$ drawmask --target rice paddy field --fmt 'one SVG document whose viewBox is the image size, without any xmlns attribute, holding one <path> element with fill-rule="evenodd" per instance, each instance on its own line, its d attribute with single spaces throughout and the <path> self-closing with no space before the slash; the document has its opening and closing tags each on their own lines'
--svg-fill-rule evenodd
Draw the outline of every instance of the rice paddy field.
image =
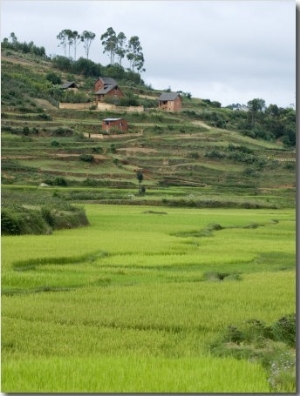
<svg viewBox="0 0 300 396">
<path fill-rule="evenodd" d="M 287 393 L 296 391 L 294 349 L 275 337 L 259 337 L 252 343 L 237 337 L 225 338 L 229 328 L 235 334 L 249 323 L 258 323 L 266 329 L 272 329 L 279 319 L 296 312 L 295 237 L 295 209 L 200 209 L 86 204 L 85 209 L 91 226 L 78 229 L 56 231 L 50 235 L 2 236 L 2 392 L 9 393 L 57 392 L 130 393 L 140 392 L 177 393 Z"/>
</svg>

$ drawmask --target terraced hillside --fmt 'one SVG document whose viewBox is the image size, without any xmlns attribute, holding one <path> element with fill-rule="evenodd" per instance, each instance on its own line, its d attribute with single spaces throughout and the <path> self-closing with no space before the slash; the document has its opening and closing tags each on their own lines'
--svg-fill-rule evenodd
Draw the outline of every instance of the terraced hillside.
<svg viewBox="0 0 300 396">
<path fill-rule="evenodd" d="M 199 206 L 237 205 L 256 206 L 293 207 L 295 203 L 295 182 L 296 156 L 295 149 L 287 146 L 281 139 L 259 139 L 243 133 L 235 127 L 239 115 L 233 116 L 234 110 L 217 107 L 209 101 L 183 96 L 183 109 L 177 113 L 165 113 L 157 110 L 158 91 L 141 84 L 120 83 L 120 87 L 140 105 L 148 102 L 144 112 L 127 112 L 125 107 L 118 107 L 116 111 L 100 111 L 95 109 L 92 78 L 58 71 L 50 60 L 2 50 L 2 187 L 10 190 L 27 186 L 38 189 L 45 185 L 51 192 L 59 190 L 61 195 L 71 200 L 105 202 L 152 203 Z M 59 73 L 63 81 L 73 79 L 79 86 L 78 94 L 73 94 L 72 100 L 76 101 L 76 96 L 87 103 L 87 109 L 61 109 L 51 93 L 55 89 L 47 77 L 50 73 Z M 130 130 L 125 134 L 103 134 L 101 128 L 102 120 L 109 117 L 121 117 L 127 120 Z M 145 190 L 141 195 L 136 171 L 142 171 Z"/>
</svg>

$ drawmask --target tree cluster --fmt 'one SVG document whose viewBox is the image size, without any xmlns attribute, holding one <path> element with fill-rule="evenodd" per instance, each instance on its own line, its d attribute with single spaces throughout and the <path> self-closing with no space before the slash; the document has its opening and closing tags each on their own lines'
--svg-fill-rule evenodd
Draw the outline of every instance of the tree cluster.
<svg viewBox="0 0 300 396">
<path fill-rule="evenodd" d="M 191 110 L 184 110 L 184 114 L 194 119 L 203 120 L 212 126 L 219 128 L 236 130 L 245 135 L 255 139 L 263 139 L 269 141 L 281 140 L 286 147 L 296 147 L 296 111 L 291 107 L 283 108 L 273 104 L 266 106 L 265 100 L 259 98 L 255 98 L 247 102 L 247 105 L 233 104 L 225 108 L 221 108 L 218 102 L 212 102 L 203 99 L 200 105 L 202 109 L 198 112 Z"/>
<path fill-rule="evenodd" d="M 12 32 L 9 37 L 10 38 L 4 38 L 2 42 L 2 48 L 4 48 L 14 50 L 20 52 L 26 53 L 30 53 L 41 57 L 46 57 L 46 52 L 44 47 L 39 47 L 35 45 L 32 41 L 28 43 L 24 42 L 23 43 L 19 42 L 14 32 Z"/>
<path fill-rule="evenodd" d="M 109 27 L 106 32 L 102 34 L 100 38 L 103 49 L 103 53 L 107 53 L 110 58 L 110 64 L 113 65 L 117 64 L 122 65 L 122 60 L 126 57 L 129 62 L 130 70 L 139 72 L 146 71 L 143 69 L 144 63 L 144 58 L 140 41 L 139 36 L 133 36 L 128 41 L 123 31 L 117 34 L 112 27 Z M 87 60 L 88 58 L 91 45 L 97 34 L 85 30 L 81 35 L 77 31 L 73 31 L 70 29 L 64 29 L 57 35 L 57 39 L 60 40 L 59 46 L 63 48 L 65 58 L 67 54 L 68 49 L 68 57 L 71 58 L 71 48 L 74 52 L 73 58 L 76 62 L 76 49 L 82 42 L 85 50 L 86 58 Z M 117 62 L 114 61 L 117 56 Z"/>
<path fill-rule="evenodd" d="M 283 108 L 279 107 L 275 104 L 271 104 L 267 107 L 263 99 L 256 98 L 246 103 L 249 110 L 247 114 L 247 119 L 245 123 L 246 134 L 256 138 L 261 138 L 267 140 L 274 140 L 281 139 L 286 146 L 296 146 L 296 111 L 292 108 Z"/>
<path fill-rule="evenodd" d="M 52 59 L 52 63 L 55 68 L 64 72 L 71 74 L 77 74 L 82 75 L 86 77 L 97 78 L 102 75 L 113 78 L 118 79 L 116 80 L 121 81 L 127 85 L 144 85 L 144 82 L 141 77 L 139 73 L 130 70 L 126 70 L 118 64 L 104 66 L 82 57 L 75 61 L 63 56 L 57 56 Z"/>
<path fill-rule="evenodd" d="M 79 44 L 82 42 L 85 50 L 86 58 L 88 59 L 90 49 L 92 42 L 95 38 L 95 33 L 86 30 L 79 34 L 78 31 L 74 31 L 70 29 L 64 29 L 57 35 L 57 39 L 61 41 L 59 45 L 63 48 L 65 57 L 67 53 L 67 47 L 68 49 L 68 57 L 71 58 L 71 49 L 73 46 L 74 54 L 74 59 L 76 62 L 76 51 Z"/>
</svg>

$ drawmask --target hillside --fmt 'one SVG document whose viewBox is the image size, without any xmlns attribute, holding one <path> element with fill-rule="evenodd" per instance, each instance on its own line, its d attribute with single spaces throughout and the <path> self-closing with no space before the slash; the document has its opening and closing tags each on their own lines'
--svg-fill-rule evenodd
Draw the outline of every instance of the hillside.
<svg viewBox="0 0 300 396">
<path fill-rule="evenodd" d="M 125 78 L 118 81 L 127 98 L 124 105 L 144 105 L 145 112 L 127 112 L 125 107 L 119 106 L 116 111 L 100 111 L 95 109 L 93 90 L 94 78 L 81 74 L 72 74 L 58 69 L 52 60 L 2 49 L 2 126 L 1 130 L 2 152 L 2 191 L 13 191 L 29 188 L 44 194 L 58 194 L 65 199 L 75 202 L 86 201 L 135 204 L 148 202 L 165 205 L 239 207 L 293 207 L 295 203 L 295 178 L 296 160 L 295 147 L 287 143 L 286 136 L 268 138 L 265 131 L 261 138 L 258 129 L 249 131 L 240 129 L 241 122 L 246 122 L 247 114 L 227 108 L 221 108 L 218 103 L 203 99 L 191 97 L 183 93 L 183 109 L 176 113 L 165 113 L 157 109 L 157 100 L 161 92 L 143 84 L 142 80 L 136 83 Z M 101 130 L 102 119 L 115 117 L 127 119 L 129 129 L 126 134 L 104 134 Z M 77 93 L 62 95 L 49 79 L 50 74 L 60 76 L 62 81 L 76 81 L 79 88 Z M 61 109 L 56 95 L 61 95 L 61 101 L 86 103 L 86 109 Z M 142 171 L 144 191 L 140 193 L 137 171 Z M 4 206 L 8 204 L 4 199 Z"/>
</svg>

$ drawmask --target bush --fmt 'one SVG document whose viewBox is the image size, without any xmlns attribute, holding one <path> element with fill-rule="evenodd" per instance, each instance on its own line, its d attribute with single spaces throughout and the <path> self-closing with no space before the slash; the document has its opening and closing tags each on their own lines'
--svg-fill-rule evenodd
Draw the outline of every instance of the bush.
<svg viewBox="0 0 300 396">
<path fill-rule="evenodd" d="M 253 154 L 254 152 L 254 151 L 246 146 L 231 144 L 233 143 L 229 143 L 228 146 L 228 150 L 231 151 L 235 151 L 237 150 L 243 153 L 249 154 Z"/>
<path fill-rule="evenodd" d="M 54 218 L 51 212 L 51 209 L 47 207 L 42 207 L 41 212 L 43 218 L 49 225 L 49 226 L 53 227 L 54 225 Z"/>
<path fill-rule="evenodd" d="M 225 157 L 225 154 L 215 149 L 211 151 L 206 153 L 205 156 L 205 157 L 215 159 L 221 159 Z"/>
<path fill-rule="evenodd" d="M 121 106 L 139 106 L 139 104 L 138 97 L 135 96 L 131 94 L 130 93 L 127 97 L 123 97 L 120 99 L 118 104 Z"/>
<path fill-rule="evenodd" d="M 27 136 L 30 132 L 29 127 L 25 126 L 24 128 L 23 126 L 23 132 L 22 130 L 23 135 Z"/>
<path fill-rule="evenodd" d="M 295 171 L 296 167 L 296 162 L 288 162 L 284 164 L 284 169 Z"/>
<path fill-rule="evenodd" d="M 38 114 L 37 117 L 38 120 L 47 121 L 51 121 L 52 119 L 52 117 L 50 115 L 43 113 L 42 114 Z"/>
<path fill-rule="evenodd" d="M 86 179 L 81 183 L 85 186 L 91 187 L 95 187 L 99 185 L 98 181 L 94 179 L 86 178 L 88 179 Z"/>
<path fill-rule="evenodd" d="M 244 169 L 243 173 L 245 176 L 249 176 L 252 177 L 256 175 L 256 171 L 258 171 L 254 168 L 252 167 L 248 167 Z"/>
<path fill-rule="evenodd" d="M 59 186 L 63 187 L 67 186 L 67 182 L 65 178 L 61 177 L 56 177 L 54 180 L 53 184 Z"/>
<path fill-rule="evenodd" d="M 191 158 L 196 159 L 196 160 L 200 158 L 199 154 L 196 152 L 191 152 L 187 155 Z"/>
<path fill-rule="evenodd" d="M 55 129 L 53 133 L 51 133 L 55 136 L 69 136 L 73 134 L 73 130 L 69 128 L 66 128 L 60 127 L 56 129 Z"/>
<path fill-rule="evenodd" d="M 272 331 L 274 338 L 276 341 L 280 341 L 286 343 L 291 347 L 295 348 L 296 346 L 296 316 L 295 314 L 291 314 L 281 318 L 276 322 L 274 323 L 272 327 Z"/>
<path fill-rule="evenodd" d="M 61 77 L 57 74 L 53 72 L 47 74 L 46 79 L 52 83 L 53 84 L 61 84 L 62 82 Z"/>
<path fill-rule="evenodd" d="M 83 154 L 79 156 L 79 158 L 81 161 L 88 162 L 94 162 L 94 156 L 90 154 Z"/>
<path fill-rule="evenodd" d="M 20 222 L 18 217 L 16 213 L 13 212 L 8 209 L 2 209 L 1 214 L 1 231 L 3 235 L 19 235 L 21 232 Z"/>
</svg>

